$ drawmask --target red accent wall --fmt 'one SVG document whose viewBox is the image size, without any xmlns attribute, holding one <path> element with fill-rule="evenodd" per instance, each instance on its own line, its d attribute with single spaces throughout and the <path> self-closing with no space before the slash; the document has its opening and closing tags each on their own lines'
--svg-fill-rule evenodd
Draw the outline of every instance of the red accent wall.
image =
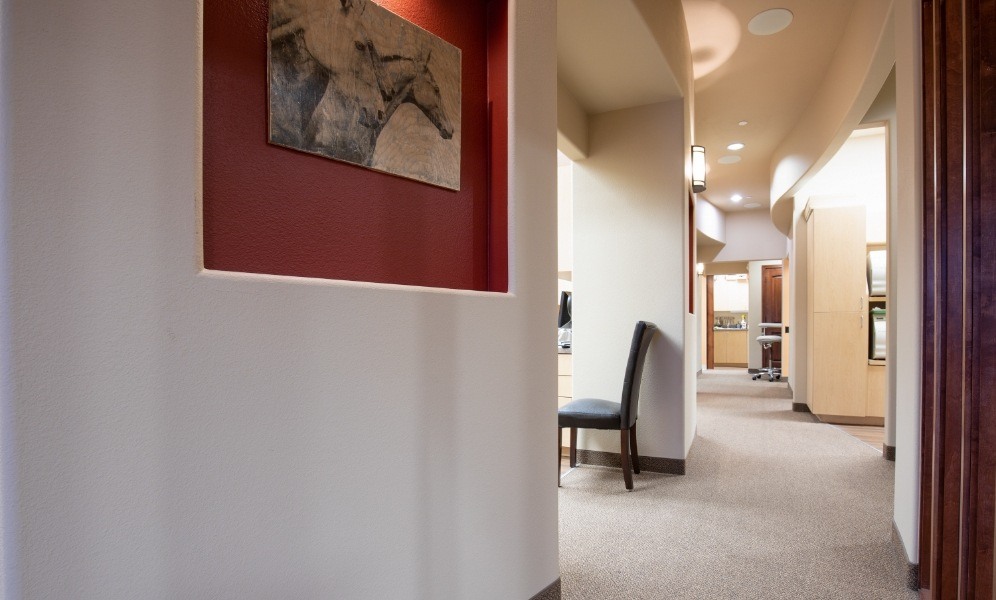
<svg viewBox="0 0 996 600">
<path fill-rule="evenodd" d="M 267 0 L 206 0 L 204 10 L 203 239 L 205 265 L 207 269 L 480 290 L 507 291 L 507 0 L 376 0 L 380 4 L 462 49 L 462 125 L 461 190 L 456 192 L 273 145 L 267 144 Z"/>
</svg>

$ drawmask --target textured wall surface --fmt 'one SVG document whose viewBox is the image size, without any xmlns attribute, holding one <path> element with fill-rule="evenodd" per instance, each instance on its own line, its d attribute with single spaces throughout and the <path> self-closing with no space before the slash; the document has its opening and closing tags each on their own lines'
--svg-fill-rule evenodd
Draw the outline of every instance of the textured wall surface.
<svg viewBox="0 0 996 600">
<path fill-rule="evenodd" d="M 558 578 L 556 467 L 552 450 L 556 395 L 551 302 L 555 292 L 555 17 L 552 3 L 510 2 L 509 165 L 511 293 L 499 294 L 201 270 L 200 4 L 170 0 L 20 0 L 3 3 L 4 51 L 2 55 L 3 156 L 2 243 L 4 316 L 0 356 L 6 358 L 0 422 L 4 454 L 5 559 L 20 591 L 9 598 L 135 599 L 406 598 L 527 599 Z"/>
<path fill-rule="evenodd" d="M 207 269 L 481 290 L 500 289 L 489 284 L 489 158 L 492 153 L 488 102 L 494 99 L 500 110 L 506 101 L 505 86 L 489 89 L 488 56 L 488 3 L 483 0 L 454 3 L 387 0 L 378 3 L 462 49 L 463 76 L 461 190 L 453 191 L 267 143 L 267 0 L 208 0 L 204 6 L 204 258 Z M 505 196 L 496 193 L 494 207 L 499 218 L 505 213 Z M 500 68 L 507 62 L 498 43 L 492 58 Z M 494 268 L 504 272 L 508 265 L 495 263 Z M 505 229 L 495 235 L 508 237 Z"/>
</svg>

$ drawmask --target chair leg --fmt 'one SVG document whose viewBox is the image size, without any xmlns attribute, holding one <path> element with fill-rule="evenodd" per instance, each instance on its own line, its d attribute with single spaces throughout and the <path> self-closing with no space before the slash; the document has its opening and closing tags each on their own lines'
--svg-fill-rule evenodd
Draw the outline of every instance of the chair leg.
<svg viewBox="0 0 996 600">
<path fill-rule="evenodd" d="M 562 458 L 562 428 L 558 427 L 557 450 L 557 463 L 558 487 L 562 486 L 561 485 L 561 481 L 560 466 Z"/>
<path fill-rule="evenodd" d="M 632 466 L 630 458 L 629 445 L 629 430 L 620 430 L 621 448 L 621 461 L 625 484 L 627 490 L 632 491 L 633 489 Z"/>
<path fill-rule="evenodd" d="M 631 459 L 634 473 L 639 474 L 640 472 L 640 460 L 637 446 L 636 427 L 635 422 L 629 431 L 629 439 Z"/>
<path fill-rule="evenodd" d="M 578 467 L 577 458 L 577 428 L 571 426 L 570 431 L 569 464 L 571 468 Z"/>
</svg>

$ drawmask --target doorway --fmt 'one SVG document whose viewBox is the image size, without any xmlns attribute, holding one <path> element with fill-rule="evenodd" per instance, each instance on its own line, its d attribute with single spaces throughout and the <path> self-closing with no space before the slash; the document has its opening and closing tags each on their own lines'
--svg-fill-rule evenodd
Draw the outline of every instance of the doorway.
<svg viewBox="0 0 996 600">
<path fill-rule="evenodd" d="M 782 293 L 783 271 L 782 266 L 764 265 L 762 269 L 762 323 L 782 323 Z M 762 365 L 766 366 L 770 363 L 774 367 L 782 369 L 781 344 L 774 344 L 769 348 L 762 349 Z"/>
</svg>

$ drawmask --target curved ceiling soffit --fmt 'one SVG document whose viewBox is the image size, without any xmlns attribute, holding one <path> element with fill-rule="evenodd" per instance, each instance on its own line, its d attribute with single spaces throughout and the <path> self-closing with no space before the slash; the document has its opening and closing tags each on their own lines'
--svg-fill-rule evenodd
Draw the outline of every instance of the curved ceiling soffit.
<svg viewBox="0 0 996 600">
<path fill-rule="evenodd" d="M 771 219 L 776 228 L 790 238 L 795 210 L 794 195 L 833 157 L 860 122 L 880 91 L 895 62 L 894 32 L 892 3 L 879 0 L 862 0 L 856 3 L 838 50 L 816 95 L 796 125 L 775 151 L 771 165 Z"/>
</svg>

